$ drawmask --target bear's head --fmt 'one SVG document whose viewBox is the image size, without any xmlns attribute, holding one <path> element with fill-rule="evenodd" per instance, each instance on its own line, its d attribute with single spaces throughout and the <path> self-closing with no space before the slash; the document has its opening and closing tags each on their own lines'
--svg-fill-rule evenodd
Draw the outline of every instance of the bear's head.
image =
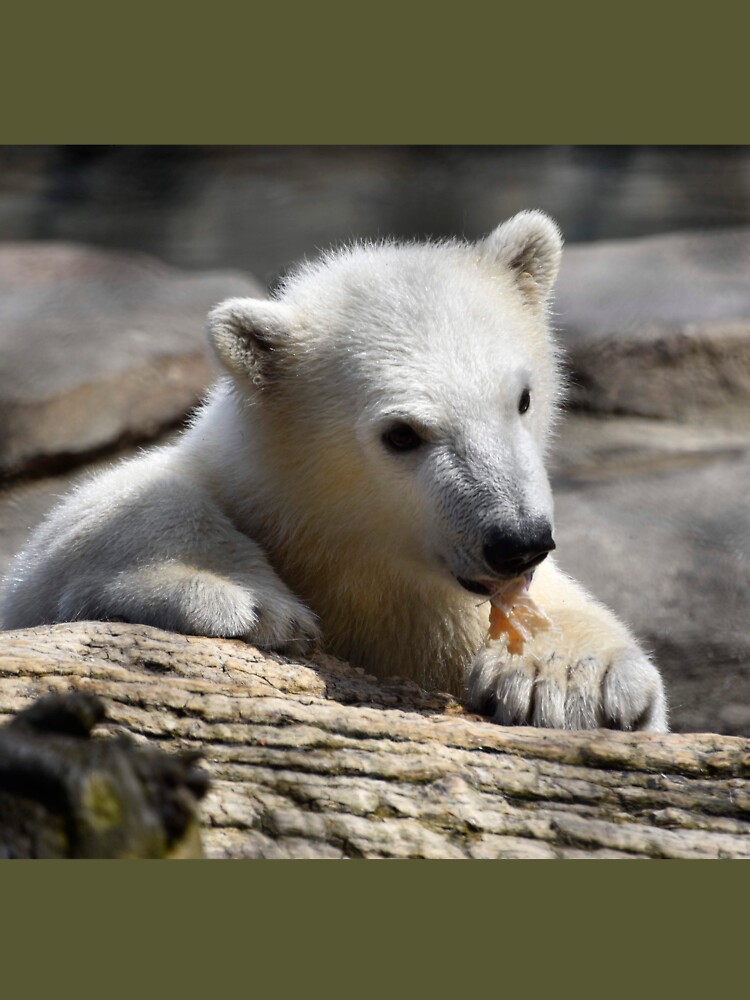
<svg viewBox="0 0 750 1000">
<path fill-rule="evenodd" d="M 500 580 L 530 572 L 552 547 L 552 500 L 544 460 L 561 385 L 556 352 L 548 324 L 550 294 L 559 267 L 562 243 L 557 226 L 542 212 L 528 211 L 511 218 L 480 242 L 381 243 L 353 245 L 298 267 L 271 300 L 230 299 L 209 316 L 210 337 L 219 359 L 232 376 L 247 419 L 268 444 L 268 463 L 281 497 L 293 498 L 294 517 L 313 519 L 331 544 L 349 544 L 352 552 L 366 550 L 407 572 L 410 566 L 482 594 Z"/>
</svg>

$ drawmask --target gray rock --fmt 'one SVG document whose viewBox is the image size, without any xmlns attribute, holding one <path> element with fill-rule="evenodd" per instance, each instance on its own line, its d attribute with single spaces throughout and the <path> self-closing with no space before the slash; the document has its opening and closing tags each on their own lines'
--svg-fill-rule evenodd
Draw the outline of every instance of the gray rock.
<svg viewBox="0 0 750 1000">
<path fill-rule="evenodd" d="M 120 253 L 77 245 L 49 243 L 7 243 L 0 246 L 0 474 L 10 475 L 52 469 L 117 443 L 149 437 L 185 414 L 216 375 L 204 335 L 205 314 L 217 302 L 230 295 L 263 295 L 255 281 L 234 272 L 191 273 L 170 268 L 145 255 Z"/>
<path fill-rule="evenodd" d="M 698 233 L 680 233 L 625 241 L 599 242 L 569 246 L 564 253 L 556 300 L 556 318 L 575 378 L 570 400 L 573 405 L 600 412 L 687 419 L 712 413 L 734 424 L 747 420 L 750 406 L 750 228 Z"/>
<path fill-rule="evenodd" d="M 672 706 L 672 725 L 679 730 L 705 729 L 732 734 L 750 734 L 750 373 L 750 229 L 666 235 L 633 240 L 569 246 L 564 254 L 555 309 L 574 378 L 570 403 L 600 417 L 572 414 L 562 426 L 555 474 L 558 554 L 561 564 L 629 622 L 653 650 L 666 678 Z"/>
</svg>

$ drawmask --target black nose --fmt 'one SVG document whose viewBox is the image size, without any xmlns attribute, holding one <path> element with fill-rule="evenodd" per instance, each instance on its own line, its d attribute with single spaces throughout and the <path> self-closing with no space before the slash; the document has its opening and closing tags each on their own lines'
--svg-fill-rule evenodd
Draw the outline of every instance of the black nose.
<svg viewBox="0 0 750 1000">
<path fill-rule="evenodd" d="M 484 559 L 491 569 L 502 576 L 515 577 L 537 566 L 555 546 L 550 525 L 546 521 L 536 523 L 517 531 L 495 528 L 491 529 L 483 548 Z"/>
</svg>

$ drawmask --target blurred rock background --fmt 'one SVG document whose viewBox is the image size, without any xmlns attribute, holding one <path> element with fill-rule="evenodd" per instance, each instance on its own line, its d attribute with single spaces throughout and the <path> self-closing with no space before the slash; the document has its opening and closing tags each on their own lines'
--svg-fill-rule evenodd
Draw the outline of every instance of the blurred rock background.
<svg viewBox="0 0 750 1000">
<path fill-rule="evenodd" d="M 667 678 L 674 728 L 750 735 L 750 149 L 746 147 L 4 147 L 0 157 L 0 573 L 45 511 L 82 475 L 148 441 L 174 432 L 215 374 L 202 335 L 209 306 L 229 294 L 261 294 L 299 257 L 352 237 L 478 236 L 521 208 L 541 207 L 558 220 L 567 241 L 554 318 L 567 352 L 572 384 L 554 463 L 559 561 L 626 619 L 653 651 Z"/>
</svg>

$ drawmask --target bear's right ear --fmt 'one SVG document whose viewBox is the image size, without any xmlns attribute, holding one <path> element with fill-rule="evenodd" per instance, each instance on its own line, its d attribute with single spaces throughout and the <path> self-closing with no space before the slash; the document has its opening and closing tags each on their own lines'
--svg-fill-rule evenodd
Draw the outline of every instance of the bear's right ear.
<svg viewBox="0 0 750 1000">
<path fill-rule="evenodd" d="M 492 258 L 496 265 L 509 271 L 518 287 L 531 306 L 544 307 L 548 300 L 560 266 L 563 241 L 558 227 L 548 215 L 538 210 L 527 210 L 519 213 L 499 226 L 479 244 L 486 254 Z"/>
<path fill-rule="evenodd" d="M 207 324 L 210 341 L 222 365 L 232 374 L 251 381 L 254 385 L 261 387 L 275 380 L 279 377 L 293 322 L 289 308 L 276 301 L 246 298 L 232 298 L 220 304 L 209 313 Z"/>
</svg>

